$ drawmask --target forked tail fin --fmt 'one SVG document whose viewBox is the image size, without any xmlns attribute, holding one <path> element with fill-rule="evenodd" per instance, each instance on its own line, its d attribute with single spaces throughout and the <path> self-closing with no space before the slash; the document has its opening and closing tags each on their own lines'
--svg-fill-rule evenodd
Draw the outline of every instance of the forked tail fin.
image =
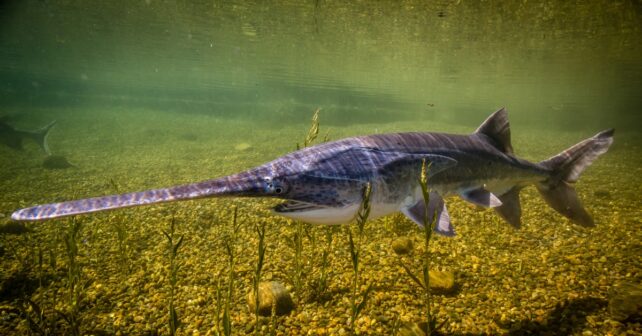
<svg viewBox="0 0 642 336">
<path fill-rule="evenodd" d="M 55 120 L 47 125 L 35 131 L 30 131 L 29 134 L 34 141 L 38 144 L 47 155 L 52 155 L 48 145 L 47 138 L 51 129 L 56 123 Z"/>
<path fill-rule="evenodd" d="M 545 181 L 537 185 L 537 188 L 547 203 L 558 212 L 568 218 L 575 223 L 587 227 L 594 226 L 593 220 L 583 207 L 572 184 L 576 182 L 583 171 L 592 164 L 594 160 L 607 151 L 613 142 L 614 129 L 610 129 L 599 133 L 594 136 L 579 143 L 564 151 L 559 154 L 539 163 L 543 167 L 551 171 L 551 176 Z"/>
</svg>

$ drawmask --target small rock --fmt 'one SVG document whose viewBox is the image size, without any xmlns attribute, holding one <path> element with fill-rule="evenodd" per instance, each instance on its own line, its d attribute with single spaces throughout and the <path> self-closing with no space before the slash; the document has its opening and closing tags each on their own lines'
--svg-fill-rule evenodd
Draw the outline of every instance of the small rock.
<svg viewBox="0 0 642 336">
<path fill-rule="evenodd" d="M 413 248 L 413 240 L 407 237 L 401 237 L 396 239 L 392 242 L 392 248 L 397 255 L 405 255 L 411 252 Z"/>
<path fill-rule="evenodd" d="M 270 282 L 261 282 L 258 289 L 259 295 L 259 316 L 271 316 L 272 306 L 276 305 L 276 315 L 286 315 L 294 309 L 294 303 L 290 294 L 283 284 L 275 281 Z M 251 290 L 248 296 L 248 304 L 250 312 L 255 312 L 255 299 L 254 294 Z"/>
<path fill-rule="evenodd" d="M 237 151 L 245 151 L 253 147 L 248 143 L 239 143 L 234 146 L 234 149 Z"/>
<path fill-rule="evenodd" d="M 454 273 L 450 271 L 445 271 L 431 270 L 429 271 L 430 285 L 431 290 L 443 293 L 448 293 L 452 292 L 455 288 L 455 278 Z"/>
<path fill-rule="evenodd" d="M 608 310 L 613 319 L 619 321 L 623 321 L 635 315 L 642 316 L 642 283 L 624 282 L 612 289 L 609 294 L 609 299 Z"/>
</svg>

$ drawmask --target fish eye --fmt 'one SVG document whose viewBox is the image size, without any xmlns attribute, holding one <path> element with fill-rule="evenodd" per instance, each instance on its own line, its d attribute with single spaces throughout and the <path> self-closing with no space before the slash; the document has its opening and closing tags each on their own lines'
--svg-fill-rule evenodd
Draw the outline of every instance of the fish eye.
<svg viewBox="0 0 642 336">
<path fill-rule="evenodd" d="M 271 177 L 264 177 L 264 189 L 266 193 L 278 195 L 286 192 L 287 188 L 283 181 L 280 179 L 275 179 Z"/>
</svg>

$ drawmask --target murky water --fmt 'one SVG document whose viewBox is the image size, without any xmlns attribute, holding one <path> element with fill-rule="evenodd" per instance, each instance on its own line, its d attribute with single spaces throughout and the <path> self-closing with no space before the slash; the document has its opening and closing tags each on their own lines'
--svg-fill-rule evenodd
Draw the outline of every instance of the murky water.
<svg viewBox="0 0 642 336">
<path fill-rule="evenodd" d="M 514 121 L 569 127 L 612 125 L 627 126 L 640 121 L 641 53 L 640 3 L 633 1 L 596 1 L 584 4 L 573 4 L 561 1 L 478 4 L 463 1 L 351 2 L 315 0 L 307 1 L 160 2 L 152 1 L 110 1 L 91 5 L 50 1 L 7 2 L 2 9 L 0 49 L 1 92 L 4 105 L 25 106 L 25 104 L 76 106 L 90 103 L 152 106 L 184 113 L 192 112 L 249 116 L 286 121 L 300 120 L 305 106 L 324 106 L 332 123 L 427 118 L 473 123 L 498 106 L 509 106 Z"/>
<path fill-rule="evenodd" d="M 433 312 L 442 333 L 606 333 L 642 332 L 638 318 L 618 321 L 606 306 L 616 288 L 635 288 L 641 283 L 640 218 L 642 86 L 642 4 L 638 1 L 524 1 L 502 2 L 439 1 L 112 1 L 92 2 L 33 0 L 2 2 L 0 12 L 0 122 L 27 131 L 57 120 L 48 140 L 53 154 L 64 156 L 73 168 L 44 169 L 42 151 L 28 138 L 21 152 L 0 141 L 0 333 L 71 333 L 74 326 L 55 311 L 78 318 L 82 333 L 169 334 L 167 311 L 169 276 L 165 232 L 174 219 L 186 242 L 178 261 L 182 266 L 174 299 L 181 322 L 179 334 L 216 334 L 222 330 L 217 284 L 227 289 L 229 271 L 225 243 L 230 237 L 231 206 L 238 206 L 241 227 L 235 242 L 239 251 L 230 306 L 233 334 L 253 333 L 254 316 L 247 307 L 256 257 L 255 223 L 267 222 L 268 249 L 263 279 L 281 281 L 293 293 L 296 311 L 273 321 L 278 335 L 330 335 L 354 332 L 372 335 L 389 335 L 425 319 L 422 292 L 399 264 L 420 272 L 424 232 L 403 217 L 394 215 L 368 223 L 363 244 L 363 282 L 374 285 L 368 305 L 353 325 L 350 316 L 351 267 L 346 229 L 303 225 L 302 251 L 294 251 L 302 227 L 268 212 L 273 202 L 258 200 L 200 200 L 79 217 L 80 279 L 90 280 L 77 307 L 69 304 L 71 258 L 64 238 L 73 223 L 63 219 L 12 228 L 9 216 L 14 210 L 30 205 L 194 182 L 238 172 L 290 152 L 303 142 L 314 109 L 321 108 L 319 139 L 399 131 L 471 132 L 492 112 L 505 105 L 509 112 L 517 156 L 537 162 L 607 128 L 616 127 L 615 145 L 586 172 L 576 187 L 598 226 L 591 230 L 577 228 L 546 206 L 532 187 L 522 192 L 523 228 L 516 232 L 490 212 L 480 213 L 458 199 L 447 199 L 458 237 L 451 239 L 436 237 L 431 246 L 434 267 L 455 272 L 456 292 L 434 296 Z M 415 241 L 415 255 L 399 258 L 389 246 L 403 236 Z M 299 288 L 294 279 L 297 257 L 304 264 Z M 40 315 L 26 298 L 43 308 Z M 325 273 L 328 287 L 318 286 Z"/>
</svg>

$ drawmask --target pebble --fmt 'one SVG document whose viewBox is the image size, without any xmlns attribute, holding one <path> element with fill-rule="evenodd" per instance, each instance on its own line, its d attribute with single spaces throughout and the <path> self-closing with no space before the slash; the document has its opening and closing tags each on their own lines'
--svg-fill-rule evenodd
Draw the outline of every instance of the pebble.
<svg viewBox="0 0 642 336">
<path fill-rule="evenodd" d="M 431 290 L 443 293 L 451 293 L 455 288 L 455 277 L 453 272 L 449 271 L 430 270 L 429 273 L 430 282 L 430 286 Z"/>
<path fill-rule="evenodd" d="M 634 315 L 642 316 L 642 284 L 633 282 L 624 282 L 621 283 L 610 291 L 609 296 L 608 310 L 612 318 L 618 321 L 623 321 Z"/>
<path fill-rule="evenodd" d="M 239 143 L 235 145 L 234 148 L 237 151 L 246 151 L 253 147 L 248 143 Z"/>
<path fill-rule="evenodd" d="M 274 281 L 269 282 L 261 282 L 258 289 L 259 295 L 259 316 L 271 316 L 272 312 L 272 306 L 276 305 L 276 314 L 280 316 L 288 314 L 294 309 L 294 303 L 290 294 L 282 283 Z M 255 312 L 255 299 L 253 291 L 251 290 L 248 295 L 247 300 L 250 312 Z"/>
<path fill-rule="evenodd" d="M 392 248 L 394 252 L 398 255 L 405 255 L 410 253 L 413 249 L 413 242 L 411 238 L 405 237 L 401 237 L 396 239 L 392 242 Z"/>
</svg>

